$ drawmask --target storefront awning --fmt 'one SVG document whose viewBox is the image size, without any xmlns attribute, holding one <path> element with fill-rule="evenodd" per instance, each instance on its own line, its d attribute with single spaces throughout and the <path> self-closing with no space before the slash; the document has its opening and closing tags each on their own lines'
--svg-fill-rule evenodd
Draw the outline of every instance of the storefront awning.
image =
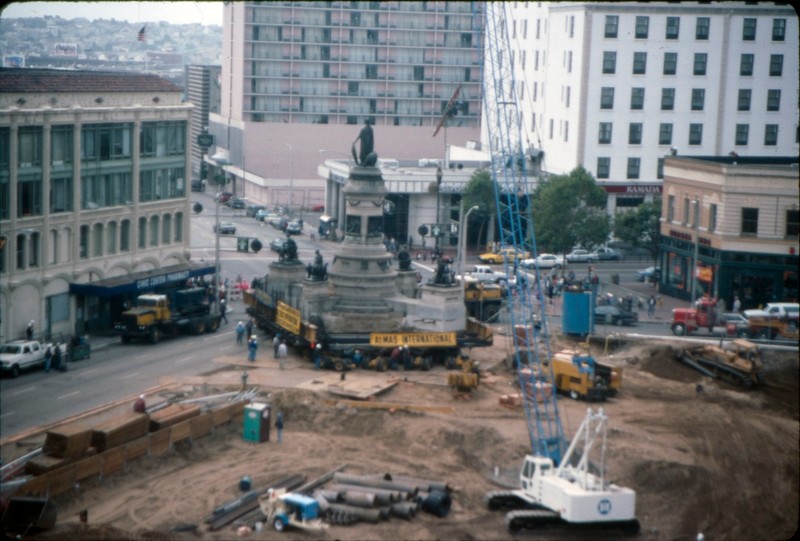
<svg viewBox="0 0 800 541">
<path fill-rule="evenodd" d="M 152 291 L 161 286 L 172 286 L 184 283 L 190 278 L 198 277 L 215 273 L 215 266 L 206 264 L 198 265 L 187 264 L 185 265 L 178 265 L 147 271 L 138 272 L 88 283 L 70 283 L 70 294 L 87 296 L 108 297 L 124 294 L 138 294 Z"/>
</svg>

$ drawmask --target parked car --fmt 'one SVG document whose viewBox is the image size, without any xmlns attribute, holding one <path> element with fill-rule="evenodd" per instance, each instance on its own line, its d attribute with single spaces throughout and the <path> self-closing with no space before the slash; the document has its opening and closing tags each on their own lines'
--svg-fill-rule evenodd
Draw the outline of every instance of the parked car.
<svg viewBox="0 0 800 541">
<path fill-rule="evenodd" d="M 324 205 L 322 204 L 316 204 L 311 206 L 311 211 L 314 212 L 324 212 Z"/>
<path fill-rule="evenodd" d="M 273 216 L 268 210 L 264 209 L 260 209 L 256 211 L 255 215 L 255 219 L 259 221 L 268 222 L 269 218 Z"/>
<path fill-rule="evenodd" d="M 657 281 L 660 279 L 661 271 L 659 267 L 653 266 L 637 271 L 637 281 L 644 282 Z"/>
<path fill-rule="evenodd" d="M 231 192 L 218 192 L 215 197 L 215 198 L 219 204 L 220 203 L 224 204 L 230 199 L 234 196 Z"/>
<path fill-rule="evenodd" d="M 502 264 L 506 259 L 509 263 L 513 263 L 516 260 L 523 260 L 529 258 L 530 256 L 529 252 L 518 251 L 513 248 L 505 248 L 495 252 L 485 253 L 478 256 L 479 261 L 483 263 Z"/>
<path fill-rule="evenodd" d="M 250 205 L 246 207 L 246 216 L 251 217 L 258 219 L 257 216 L 258 211 L 265 209 L 265 205 L 261 205 L 253 204 L 255 205 Z"/>
<path fill-rule="evenodd" d="M 592 253 L 586 250 L 580 249 L 575 249 L 570 253 L 566 255 L 566 260 L 570 263 L 593 262 L 597 260 L 596 256 Z"/>
<path fill-rule="evenodd" d="M 291 235 L 298 235 L 302 233 L 302 226 L 299 221 L 292 221 L 287 223 L 285 230 L 286 234 Z"/>
<path fill-rule="evenodd" d="M 236 231 L 236 227 L 234 223 L 224 221 L 219 223 L 219 228 L 217 228 L 216 223 L 211 229 L 216 233 L 218 229 L 219 229 L 219 234 L 228 234 L 235 235 Z"/>
<path fill-rule="evenodd" d="M 282 238 L 276 238 L 271 241 L 270 246 L 271 251 L 278 252 L 282 251 L 283 244 L 285 240 Z"/>
<path fill-rule="evenodd" d="M 541 269 L 550 269 L 554 268 L 559 269 L 564 266 L 564 260 L 562 256 L 550 254 L 541 254 L 534 259 L 526 259 L 522 261 L 522 266 L 525 268 L 532 268 L 537 265 Z"/>
<path fill-rule="evenodd" d="M 742 338 L 749 338 L 751 335 L 749 319 L 738 313 L 733 312 L 731 313 L 724 313 L 718 316 L 717 325 L 725 327 L 725 331 L 728 336 L 736 336 Z"/>
<path fill-rule="evenodd" d="M 635 325 L 638 321 L 638 314 L 635 312 L 631 312 L 624 310 L 618 306 L 614 305 L 600 305 L 595 307 L 594 318 L 595 323 L 601 323 L 617 325 Z"/>
<path fill-rule="evenodd" d="M 234 197 L 229 199 L 225 204 L 232 209 L 244 209 L 246 205 L 245 200 L 237 197 Z"/>
<path fill-rule="evenodd" d="M 599 247 L 592 252 L 595 256 L 597 260 L 618 260 L 622 259 L 622 254 L 610 248 L 606 247 Z"/>
<path fill-rule="evenodd" d="M 191 191 L 196 192 L 201 192 L 205 191 L 205 181 L 203 181 L 199 179 L 192 179 L 191 182 Z"/>
</svg>

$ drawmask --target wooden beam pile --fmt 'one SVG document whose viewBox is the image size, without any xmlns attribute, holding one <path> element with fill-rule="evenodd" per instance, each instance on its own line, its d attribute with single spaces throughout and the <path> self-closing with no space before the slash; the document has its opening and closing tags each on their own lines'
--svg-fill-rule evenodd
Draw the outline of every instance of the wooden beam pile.
<svg viewBox="0 0 800 541">
<path fill-rule="evenodd" d="M 92 432 L 91 427 L 87 427 L 84 423 L 72 423 L 55 428 L 47 431 L 44 445 L 42 449 L 43 453 L 59 458 L 69 458 L 81 456 L 86 453 L 91 444 Z"/>
<path fill-rule="evenodd" d="M 94 447 L 100 452 L 110 448 L 115 447 L 144 436 L 148 433 L 150 424 L 148 415 L 143 413 L 138 413 L 130 411 L 119 415 L 93 428 L 91 442 Z"/>
<path fill-rule="evenodd" d="M 153 432 L 173 425 L 193 417 L 200 415 L 201 409 L 199 405 L 195 404 L 181 404 L 175 403 L 155 412 L 149 414 L 150 420 L 149 429 Z"/>
</svg>

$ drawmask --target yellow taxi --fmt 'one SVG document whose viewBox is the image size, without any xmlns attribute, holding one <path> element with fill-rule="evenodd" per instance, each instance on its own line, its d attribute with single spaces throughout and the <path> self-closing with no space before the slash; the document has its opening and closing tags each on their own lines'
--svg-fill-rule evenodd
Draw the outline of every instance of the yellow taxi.
<svg viewBox="0 0 800 541">
<path fill-rule="evenodd" d="M 522 260 L 530 258 L 529 252 L 525 251 L 519 251 L 512 248 L 503 248 L 496 252 L 485 253 L 478 256 L 479 261 L 483 263 L 500 264 L 507 260 L 510 264 L 516 260 Z"/>
</svg>

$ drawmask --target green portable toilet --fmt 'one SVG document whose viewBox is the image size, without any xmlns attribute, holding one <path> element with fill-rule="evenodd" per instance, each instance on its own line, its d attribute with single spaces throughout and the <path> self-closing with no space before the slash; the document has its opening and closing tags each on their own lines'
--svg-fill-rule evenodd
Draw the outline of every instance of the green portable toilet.
<svg viewBox="0 0 800 541">
<path fill-rule="evenodd" d="M 259 403 L 255 402 L 245 407 L 244 411 L 243 432 L 243 440 L 259 443 L 269 441 L 271 414 L 271 405 L 264 403 Z"/>
</svg>

